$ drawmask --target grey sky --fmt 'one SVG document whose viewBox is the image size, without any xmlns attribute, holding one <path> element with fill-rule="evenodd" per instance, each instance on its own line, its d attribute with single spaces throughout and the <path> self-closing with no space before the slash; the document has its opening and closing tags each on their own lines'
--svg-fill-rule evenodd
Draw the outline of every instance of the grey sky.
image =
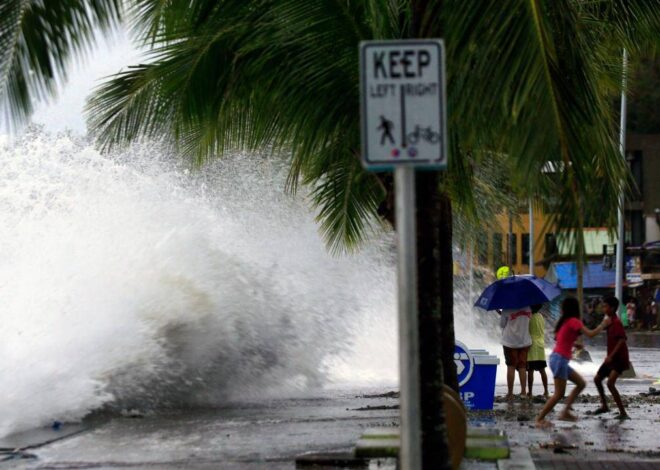
<svg viewBox="0 0 660 470">
<path fill-rule="evenodd" d="M 124 34 L 118 33 L 113 37 L 101 40 L 96 48 L 85 60 L 71 66 L 69 78 L 56 97 L 51 103 L 38 106 L 34 115 L 32 121 L 44 125 L 48 131 L 58 131 L 69 129 L 81 134 L 85 133 L 86 129 L 83 114 L 85 100 L 92 90 L 102 82 L 103 78 L 115 73 L 129 65 L 137 63 L 139 59 L 139 53 Z"/>
</svg>

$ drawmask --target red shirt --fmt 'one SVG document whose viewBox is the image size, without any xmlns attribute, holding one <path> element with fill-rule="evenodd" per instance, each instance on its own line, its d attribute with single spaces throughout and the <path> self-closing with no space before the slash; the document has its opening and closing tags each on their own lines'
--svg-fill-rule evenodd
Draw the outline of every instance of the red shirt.
<svg viewBox="0 0 660 470">
<path fill-rule="evenodd" d="M 626 340 L 627 337 L 622 323 L 618 317 L 611 317 L 612 322 L 607 328 L 607 350 L 608 356 L 611 354 L 619 340 L 622 339 Z M 616 365 L 620 365 L 627 368 L 629 363 L 629 354 L 627 346 L 625 342 L 612 359 L 612 363 Z"/>
<path fill-rule="evenodd" d="M 572 356 L 572 352 L 573 346 L 581 331 L 583 324 L 578 318 L 570 318 L 563 323 L 556 335 L 556 344 L 553 351 L 570 360 Z"/>
</svg>

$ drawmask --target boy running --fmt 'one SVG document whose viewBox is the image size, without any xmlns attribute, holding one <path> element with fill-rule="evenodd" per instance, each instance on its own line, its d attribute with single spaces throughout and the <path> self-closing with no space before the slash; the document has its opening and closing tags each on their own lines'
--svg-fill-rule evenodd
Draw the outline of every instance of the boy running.
<svg viewBox="0 0 660 470">
<path fill-rule="evenodd" d="M 594 381 L 599 393 L 601 402 L 601 406 L 593 412 L 596 414 L 601 414 L 609 411 L 602 382 L 606 377 L 608 388 L 619 410 L 618 419 L 630 419 L 625 409 L 619 393 L 615 386 L 616 381 L 623 371 L 627 370 L 630 366 L 629 358 L 629 354 L 626 341 L 627 339 L 623 325 L 616 313 L 619 306 L 619 301 L 614 297 L 609 296 L 603 300 L 603 310 L 610 323 L 607 329 L 607 355 L 603 363 L 595 376 Z"/>
</svg>

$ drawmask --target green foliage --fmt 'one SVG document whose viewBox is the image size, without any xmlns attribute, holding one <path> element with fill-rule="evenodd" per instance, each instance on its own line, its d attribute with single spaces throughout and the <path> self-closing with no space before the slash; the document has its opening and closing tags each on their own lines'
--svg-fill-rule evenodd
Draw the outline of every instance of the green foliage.
<svg viewBox="0 0 660 470">
<path fill-rule="evenodd" d="M 290 189 L 295 190 L 299 182 L 313 185 L 312 198 L 320 207 L 321 228 L 333 250 L 355 246 L 364 230 L 371 225 L 384 192 L 375 176 L 364 172 L 359 163 L 359 87 L 357 45 L 360 40 L 377 36 L 387 37 L 398 36 L 400 16 L 405 15 L 404 2 L 388 1 L 353 2 L 321 0 L 299 1 L 287 0 L 246 2 L 237 0 L 220 2 L 188 1 L 153 2 L 139 1 L 135 4 L 143 40 L 154 47 L 147 63 L 123 72 L 99 90 L 89 106 L 90 123 L 98 132 L 99 142 L 106 147 L 141 137 L 168 136 L 177 149 L 198 163 L 233 149 L 261 149 L 270 146 L 274 152 L 291 154 Z"/>
<path fill-rule="evenodd" d="M 33 111 L 33 103 L 47 99 L 53 95 L 56 89 L 56 80 L 66 78 L 66 67 L 71 57 L 82 54 L 91 43 L 96 29 L 107 30 L 117 23 L 120 18 L 122 7 L 122 0 L 1 0 L 0 5 L 0 103 L 5 109 L 5 114 L 9 117 L 8 122 L 19 124 L 25 121 Z"/>
<path fill-rule="evenodd" d="M 392 186 L 381 176 L 365 172 L 359 165 L 359 129 L 358 44 L 360 40 L 408 38 L 413 30 L 423 37 L 444 37 L 447 46 L 448 100 L 451 162 L 444 186 L 467 222 L 479 225 L 490 208 L 502 207 L 511 196 L 532 197 L 554 215 L 558 226 L 579 229 L 595 213 L 613 227 L 618 206 L 617 190 L 628 171 L 618 153 L 616 122 L 609 103 L 620 87 L 622 45 L 635 53 L 651 48 L 660 36 L 660 14 L 656 0 L 501 0 L 497 2 L 384 0 L 130 0 L 132 20 L 140 41 L 151 49 L 146 61 L 118 74 L 100 88 L 88 105 L 89 120 L 101 145 L 107 148 L 141 138 L 166 137 L 176 149 L 199 164 L 230 150 L 271 148 L 276 153 L 290 155 L 289 189 L 295 191 L 299 183 L 310 185 L 313 200 L 318 206 L 322 232 L 334 250 L 354 246 L 372 224 L 383 201 L 391 195 Z M 59 72 L 69 52 L 84 43 L 92 24 L 108 25 L 117 17 L 118 5 L 112 1 L 64 1 L 52 12 L 36 8 L 44 2 L 4 1 L 2 44 L 12 44 L 13 18 L 23 18 L 28 45 L 38 64 L 52 64 Z M 62 25 L 58 37 L 78 39 L 57 42 L 49 60 L 38 60 L 53 40 L 43 28 L 26 20 L 28 13 Z M 29 86 L 5 78 L 19 117 L 30 111 Z M 37 67 L 31 87 L 42 92 L 50 90 L 52 72 Z M 491 171 L 496 160 L 502 162 L 499 173 Z M 87 17 L 75 8 L 87 4 Z M 12 66 L 10 70 L 30 71 L 34 68 Z M 79 14 L 66 16 L 67 7 Z M 548 164 L 559 171 L 547 172 Z"/>
</svg>

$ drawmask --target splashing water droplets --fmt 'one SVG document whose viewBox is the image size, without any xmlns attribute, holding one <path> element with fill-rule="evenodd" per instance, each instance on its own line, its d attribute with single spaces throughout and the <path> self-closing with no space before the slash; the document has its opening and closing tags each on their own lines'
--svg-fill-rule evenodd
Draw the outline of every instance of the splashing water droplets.
<svg viewBox="0 0 660 470">
<path fill-rule="evenodd" d="M 78 419 L 98 407 L 217 405 L 230 400 L 295 393 L 311 386 L 344 381 L 360 383 L 374 379 L 384 382 L 396 380 L 395 301 L 391 235 L 381 233 L 358 257 L 333 258 L 327 254 L 305 200 L 282 193 L 286 174 L 281 164 L 258 156 L 234 155 L 211 164 L 199 172 L 191 171 L 158 146 L 141 145 L 114 156 L 101 155 L 85 142 L 65 135 L 52 136 L 33 129 L 16 143 L 0 142 L 0 337 L 0 397 L 0 434 L 59 420 Z M 351 353 L 365 350 L 364 343 L 381 345 L 380 364 Z M 372 328 L 372 318 L 378 317 L 377 329 Z"/>
<path fill-rule="evenodd" d="M 296 197 L 283 193 L 287 162 L 258 155 L 234 154 L 194 172 L 158 144 L 143 144 L 114 155 L 101 155 L 84 140 L 65 135 L 53 136 L 34 129 L 15 142 L 0 139 L 0 398 L 0 435 L 57 421 L 77 420 L 94 410 L 221 405 L 230 401 L 299 394 L 313 387 L 395 387 L 398 376 L 394 234 L 378 229 L 359 254 L 336 258 L 327 254 L 303 190 Z M 459 285 L 455 305 L 456 337 L 471 347 L 498 348 L 496 321 L 490 316 L 474 312 Z"/>
</svg>

